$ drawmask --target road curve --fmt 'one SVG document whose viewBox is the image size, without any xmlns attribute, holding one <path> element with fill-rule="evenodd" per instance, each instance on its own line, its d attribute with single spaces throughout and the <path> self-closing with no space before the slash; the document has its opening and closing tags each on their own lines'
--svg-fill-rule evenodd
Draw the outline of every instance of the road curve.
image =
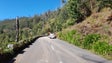
<svg viewBox="0 0 112 63">
<path fill-rule="evenodd" d="M 25 51 L 24 49 L 22 53 L 17 55 L 18 56 L 13 59 L 14 61 L 11 63 L 112 63 L 111 61 L 107 61 L 107 60 L 101 57 L 91 53 L 87 51 L 77 47 L 70 44 L 68 44 L 68 43 L 58 39 L 50 39 L 47 37 L 42 37 L 38 39 L 37 39 L 35 43 L 34 43 L 28 48 L 25 49 Z"/>
</svg>

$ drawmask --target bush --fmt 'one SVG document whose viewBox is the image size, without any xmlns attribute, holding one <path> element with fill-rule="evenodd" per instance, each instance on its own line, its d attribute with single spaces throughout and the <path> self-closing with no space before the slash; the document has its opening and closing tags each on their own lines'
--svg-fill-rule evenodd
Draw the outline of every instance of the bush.
<svg viewBox="0 0 112 63">
<path fill-rule="evenodd" d="M 92 47 L 92 48 L 96 53 L 104 55 L 108 55 L 108 54 L 112 53 L 112 47 L 111 49 L 112 46 L 110 45 L 106 42 L 102 42 L 98 41 L 99 42 L 95 42 L 93 46 Z"/>
<path fill-rule="evenodd" d="M 81 35 L 75 30 L 70 30 L 72 31 L 60 32 L 59 31 L 58 36 L 59 38 L 69 42 L 70 43 L 78 46 L 81 45 L 81 36 L 80 38 Z"/>
<path fill-rule="evenodd" d="M 14 54 L 14 53 L 13 49 L 6 48 L 4 49 L 3 50 L 4 55 L 6 53 Z"/>
<path fill-rule="evenodd" d="M 73 42 L 74 38 L 73 37 L 76 32 L 77 31 L 73 30 L 66 33 L 68 34 L 65 34 L 67 42 L 68 41 Z"/>
<path fill-rule="evenodd" d="M 86 35 L 83 42 L 83 47 L 87 49 L 91 49 L 91 47 L 93 43 L 98 41 L 100 39 L 100 35 L 98 34 L 88 34 L 90 35 Z"/>
</svg>

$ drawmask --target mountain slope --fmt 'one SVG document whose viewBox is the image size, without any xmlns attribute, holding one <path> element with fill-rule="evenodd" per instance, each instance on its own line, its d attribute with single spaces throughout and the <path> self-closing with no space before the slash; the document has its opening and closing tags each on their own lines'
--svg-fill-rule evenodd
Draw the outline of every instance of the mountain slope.
<svg viewBox="0 0 112 63">
<path fill-rule="evenodd" d="M 72 26 L 72 28 L 77 30 L 83 34 L 85 35 L 89 34 L 94 33 L 105 35 L 109 36 L 111 40 L 112 38 L 112 9 L 108 8 L 103 9 L 101 12 L 97 13 L 93 13 L 90 17 L 87 18 L 82 22 L 76 25 Z M 108 41 L 111 43 L 112 43 L 112 40 Z"/>
<path fill-rule="evenodd" d="M 112 59 L 112 9 L 108 8 L 104 8 L 101 12 L 91 14 L 91 16 L 87 17 L 85 20 L 79 23 L 69 27 L 67 29 L 63 29 L 63 31 L 62 31 L 57 34 L 60 39 L 67 41 L 72 44 L 76 45 L 82 48 L 87 49 L 95 53 L 104 57 L 108 59 Z"/>
</svg>

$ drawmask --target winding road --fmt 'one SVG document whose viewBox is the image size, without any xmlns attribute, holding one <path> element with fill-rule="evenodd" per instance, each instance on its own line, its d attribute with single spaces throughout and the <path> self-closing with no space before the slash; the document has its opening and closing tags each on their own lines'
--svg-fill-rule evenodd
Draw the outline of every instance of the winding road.
<svg viewBox="0 0 112 63">
<path fill-rule="evenodd" d="M 33 44 L 29 46 L 30 47 L 25 49 L 24 48 L 23 53 L 16 55 L 18 56 L 13 59 L 15 61 L 12 63 L 112 63 L 112 62 L 105 59 L 86 50 L 79 48 L 73 45 L 61 40 L 57 39 L 51 39 L 47 37 L 42 37 L 38 39 L 33 43 Z"/>
</svg>

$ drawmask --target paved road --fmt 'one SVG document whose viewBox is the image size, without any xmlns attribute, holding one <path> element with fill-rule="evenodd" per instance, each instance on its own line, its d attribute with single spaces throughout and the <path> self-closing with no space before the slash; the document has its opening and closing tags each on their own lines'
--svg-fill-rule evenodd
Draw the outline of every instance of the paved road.
<svg viewBox="0 0 112 63">
<path fill-rule="evenodd" d="M 37 39 L 35 43 L 33 43 L 30 47 L 25 49 L 23 52 L 24 53 L 19 54 L 16 58 L 13 59 L 15 60 L 14 63 L 112 63 L 112 62 L 110 62 L 105 59 L 98 56 L 87 51 L 72 45 L 65 42 L 61 40 L 57 39 L 50 39 L 47 37 L 42 37 L 38 39 Z"/>
</svg>

